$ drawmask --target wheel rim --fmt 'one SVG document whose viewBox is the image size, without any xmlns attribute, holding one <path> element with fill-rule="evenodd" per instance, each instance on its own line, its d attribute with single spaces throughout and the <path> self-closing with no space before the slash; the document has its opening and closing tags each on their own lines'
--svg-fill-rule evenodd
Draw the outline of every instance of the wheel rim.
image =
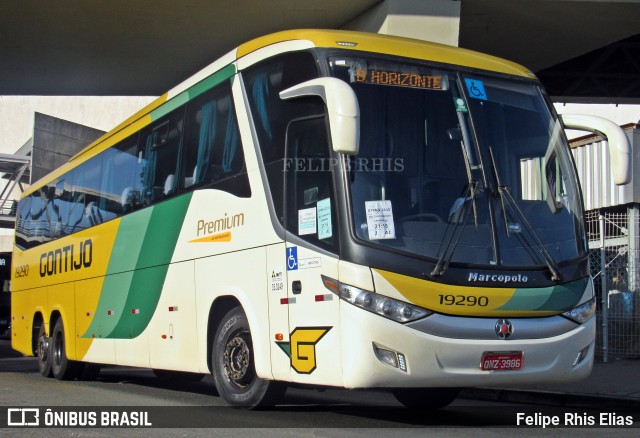
<svg viewBox="0 0 640 438">
<path fill-rule="evenodd" d="M 39 360 L 41 363 L 45 363 L 48 359 L 49 346 L 49 342 L 46 336 L 42 335 L 38 340 L 37 353 Z"/>
<path fill-rule="evenodd" d="M 244 388 L 250 384 L 254 378 L 254 374 L 251 365 L 251 351 L 250 336 L 247 331 L 240 331 L 230 337 L 225 346 L 223 358 L 223 364 L 225 373 L 231 383 L 240 388 Z"/>
</svg>

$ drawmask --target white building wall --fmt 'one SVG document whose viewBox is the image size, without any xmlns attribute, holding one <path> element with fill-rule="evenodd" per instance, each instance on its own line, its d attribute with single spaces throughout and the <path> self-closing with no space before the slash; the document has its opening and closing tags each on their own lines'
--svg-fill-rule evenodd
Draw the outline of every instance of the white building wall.
<svg viewBox="0 0 640 438">
<path fill-rule="evenodd" d="M 38 112 L 98 129 L 107 132 L 156 98 L 147 96 L 0 96 L 0 153 L 13 154 L 33 137 L 34 112 Z M 0 252 L 7 252 L 12 251 L 14 230 L 0 228 Z M 17 189 L 12 194 L 14 198 L 20 194 Z"/>
<path fill-rule="evenodd" d="M 12 154 L 28 141 L 33 134 L 34 111 L 105 131 L 109 130 L 152 101 L 156 97 L 144 96 L 0 96 L 0 153 Z"/>
</svg>

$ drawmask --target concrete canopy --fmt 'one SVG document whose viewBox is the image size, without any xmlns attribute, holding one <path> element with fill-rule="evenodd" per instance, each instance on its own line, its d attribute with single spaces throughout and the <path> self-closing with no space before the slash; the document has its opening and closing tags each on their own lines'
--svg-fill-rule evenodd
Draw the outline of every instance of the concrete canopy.
<svg viewBox="0 0 640 438">
<path fill-rule="evenodd" d="M 158 95 L 240 43 L 257 36 L 279 30 L 295 28 L 341 28 L 384 2 L 380 0 L 238 0 L 231 2 L 204 0 L 85 0 L 22 0 L 0 2 L 0 95 Z M 640 2 L 629 0 L 461 0 L 460 46 L 504 57 L 520 63 L 537 72 L 640 33 Z M 399 3 L 414 0 L 393 0 Z"/>
</svg>

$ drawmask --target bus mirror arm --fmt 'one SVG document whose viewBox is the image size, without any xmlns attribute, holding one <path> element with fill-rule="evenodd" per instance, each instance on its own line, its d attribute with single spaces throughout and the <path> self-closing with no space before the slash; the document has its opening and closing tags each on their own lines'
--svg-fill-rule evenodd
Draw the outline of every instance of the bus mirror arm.
<svg viewBox="0 0 640 438">
<path fill-rule="evenodd" d="M 565 114 L 560 116 L 566 128 L 587 131 L 599 134 L 605 138 L 608 143 L 612 174 L 616 185 L 621 185 L 628 184 L 631 179 L 631 147 L 628 138 L 622 129 L 617 125 L 609 120 L 597 116 L 574 114 Z"/>
<path fill-rule="evenodd" d="M 280 98 L 286 100 L 306 96 L 317 96 L 322 98 L 328 110 L 332 144 L 335 152 L 350 155 L 357 155 L 359 147 L 359 107 L 357 98 L 352 88 L 345 82 L 336 78 L 324 77 L 307 81 L 280 92 Z"/>
</svg>

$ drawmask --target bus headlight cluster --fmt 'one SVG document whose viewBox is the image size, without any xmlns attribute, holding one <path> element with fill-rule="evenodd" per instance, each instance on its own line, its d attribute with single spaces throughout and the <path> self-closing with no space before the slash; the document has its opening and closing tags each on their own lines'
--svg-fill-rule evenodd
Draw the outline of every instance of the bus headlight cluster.
<svg viewBox="0 0 640 438">
<path fill-rule="evenodd" d="M 594 297 L 592 299 L 566 312 L 562 313 L 563 316 L 577 323 L 581 324 L 589 320 L 595 314 L 596 308 L 596 302 Z"/>
<path fill-rule="evenodd" d="M 335 293 L 342 299 L 358 307 L 400 323 L 406 323 L 431 315 L 433 312 L 399 300 L 394 299 L 372 292 L 341 283 L 336 280 L 323 276 L 323 282 L 328 289 Z"/>
<path fill-rule="evenodd" d="M 592 318 L 596 311 L 596 303 L 594 290 L 593 286 L 593 282 L 590 277 L 585 292 L 589 296 L 592 298 L 585 302 L 566 312 L 562 313 L 563 316 L 577 323 L 582 324 Z"/>
</svg>

